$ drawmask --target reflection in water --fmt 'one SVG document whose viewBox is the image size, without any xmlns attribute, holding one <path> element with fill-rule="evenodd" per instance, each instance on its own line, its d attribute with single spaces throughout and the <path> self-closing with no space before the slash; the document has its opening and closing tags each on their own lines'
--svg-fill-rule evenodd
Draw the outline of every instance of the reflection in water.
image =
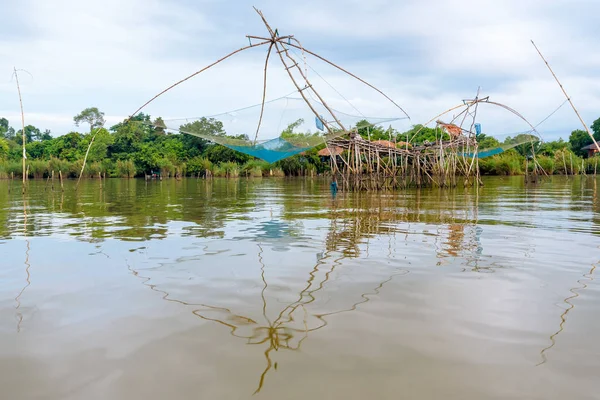
<svg viewBox="0 0 600 400">
<path fill-rule="evenodd" d="M 563 311 L 560 317 L 561 321 L 559 325 L 559 329 L 554 333 L 550 337 L 551 344 L 540 351 L 540 354 L 542 361 L 535 366 L 538 366 L 544 364 L 547 362 L 546 352 L 555 346 L 557 336 L 564 330 L 564 326 L 567 320 L 567 315 L 576 305 L 570 301 L 576 298 L 580 295 L 579 291 L 587 288 L 588 284 L 594 280 L 593 274 L 597 266 L 595 263 L 587 274 L 586 272 L 583 276 L 588 282 L 588 283 L 582 282 L 584 280 L 580 278 L 577 282 L 580 286 L 575 287 L 568 290 L 573 294 L 562 301 L 569 306 Z"/>
<path fill-rule="evenodd" d="M 332 217 L 326 241 L 326 251 L 317 255 L 317 262 L 309 273 L 305 285 L 297 295 L 297 299 L 280 308 L 275 318 L 269 317 L 267 310 L 269 305 L 267 293 L 269 287 L 267 275 L 267 269 L 263 257 L 264 249 L 260 242 L 257 245 L 257 256 L 260 267 L 260 278 L 262 286 L 260 293 L 262 322 L 234 312 L 228 308 L 198 303 L 191 303 L 177 299 L 173 299 L 169 293 L 150 283 L 151 278 L 143 276 L 128 263 L 128 267 L 133 275 L 143 280 L 143 284 L 154 291 L 161 293 L 164 300 L 188 306 L 203 307 L 192 310 L 193 314 L 202 319 L 220 324 L 229 328 L 232 336 L 243 339 L 249 346 L 265 345 L 263 354 L 266 364 L 259 377 L 257 387 L 254 394 L 259 393 L 263 387 L 268 372 L 272 369 L 277 369 L 278 364 L 272 360 L 272 352 L 283 350 L 298 351 L 310 332 L 316 331 L 327 326 L 326 317 L 356 310 L 358 306 L 369 301 L 371 296 L 378 295 L 381 289 L 396 276 L 405 275 L 410 271 L 397 268 L 374 288 L 357 296 L 361 299 L 345 307 L 328 312 L 311 312 L 309 308 L 317 299 L 317 294 L 325 290 L 336 269 L 341 266 L 344 259 L 357 256 L 356 248 L 361 237 L 360 232 L 361 221 L 365 218 L 365 213 L 355 213 L 352 221 L 345 220 L 342 233 L 338 231 L 338 218 Z M 286 224 L 273 220 L 259 224 L 262 232 L 255 236 L 255 240 L 267 240 L 275 238 L 283 238 L 285 231 L 289 234 L 295 232 Z M 281 247 L 274 245 L 272 250 L 281 251 Z M 309 323 L 309 317 L 315 318 L 316 323 Z M 348 251 L 350 247 L 355 251 Z M 249 329 L 249 333 L 243 333 Z"/>
<path fill-rule="evenodd" d="M 26 244 L 25 261 L 24 261 L 26 277 L 26 283 L 19 293 L 15 298 L 16 304 L 17 332 L 20 332 L 23 319 L 23 315 L 20 311 L 21 306 L 21 302 L 20 300 L 26 289 L 30 286 L 31 282 L 29 257 L 30 251 L 30 243 L 27 236 L 27 202 L 24 195 L 23 197 L 23 235 L 25 239 Z"/>
<path fill-rule="evenodd" d="M 600 211 L 595 181 L 559 179 L 524 190 L 521 179 L 497 178 L 478 190 L 413 190 L 396 193 L 329 193 L 329 183 L 304 180 L 192 180 L 153 182 L 108 179 L 100 191 L 94 181 L 83 181 L 79 191 L 49 192 L 29 190 L 22 211 L 20 197 L 0 189 L 0 238 L 9 255 L 17 256 L 18 271 L 1 265 L 0 308 L 7 316 L 8 329 L 0 324 L 1 366 L 28 380 L 36 378 L 29 362 L 62 370 L 39 387 L 49 399 L 69 397 L 53 394 L 62 382 L 69 382 L 72 398 L 132 398 L 125 392 L 139 390 L 136 379 L 147 380 L 148 372 L 164 371 L 160 378 L 143 387 L 150 392 L 165 382 L 165 393 L 157 391 L 145 398 L 162 398 L 192 384 L 213 392 L 216 398 L 241 398 L 252 393 L 284 399 L 291 386 L 297 398 L 311 398 L 311 391 L 327 382 L 332 397 L 391 398 L 388 388 L 398 392 L 413 384 L 416 398 L 439 398 L 446 388 L 451 398 L 550 398 L 538 393 L 523 393 L 497 382 L 497 375 L 516 382 L 542 359 L 543 364 L 553 345 L 568 351 L 569 335 L 581 335 L 573 320 L 564 334 L 569 312 L 576 304 L 582 319 L 597 311 L 597 302 L 586 310 L 576 296 L 598 296 L 592 284 L 595 265 L 570 291 L 558 325 L 547 332 L 538 328 L 559 322 L 552 294 L 539 281 L 567 289 L 563 277 L 575 268 L 596 262 L 588 253 L 599 244 Z M 526 379 L 566 382 L 567 390 L 591 387 L 589 373 L 579 370 L 577 383 L 569 364 L 550 356 L 552 368 L 540 368 Z M 149 357 L 162 356 L 160 351 L 209 354 L 202 362 L 195 355 L 166 370 L 145 364 Z M 105 361 L 103 353 L 82 357 L 94 346 L 128 354 Z M 31 304 L 40 304 L 40 323 L 22 309 Z M 90 318 L 97 333 L 86 344 L 74 339 L 85 338 Z M 106 312 L 110 300 L 123 307 L 123 313 Z M 377 339 L 377 345 L 355 346 L 364 337 Z M 228 373 L 240 375 L 234 386 L 226 389 Z M 22 262 L 21 231 L 26 242 L 24 280 Z M 598 331 L 600 324 L 586 318 L 586 329 Z M 177 307 L 155 307 L 161 298 Z M 598 366 L 592 350 L 585 364 Z M 20 334 L 14 332 L 15 300 Z M 30 254 L 35 274 L 31 288 Z M 396 373 L 405 365 L 412 366 L 401 376 Z M 330 373 L 343 363 L 344 373 Z M 373 393 L 357 393 L 362 385 Z M 73 255 L 55 250 L 74 249 Z M 13 388 L 17 395 L 29 388 Z M 349 312 L 348 318 L 331 316 Z"/>
</svg>

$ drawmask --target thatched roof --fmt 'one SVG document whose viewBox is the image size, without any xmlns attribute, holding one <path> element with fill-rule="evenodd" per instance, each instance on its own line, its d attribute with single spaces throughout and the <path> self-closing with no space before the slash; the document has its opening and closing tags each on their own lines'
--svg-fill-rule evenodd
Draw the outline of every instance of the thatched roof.
<svg viewBox="0 0 600 400">
<path fill-rule="evenodd" d="M 375 140 L 377 141 L 373 141 L 373 143 L 380 145 L 384 147 L 395 148 L 396 146 L 393 142 L 386 140 Z"/>
<path fill-rule="evenodd" d="M 341 147 L 336 147 L 331 148 L 327 147 L 326 147 L 318 151 L 318 156 L 331 156 L 332 154 L 337 156 L 342 154 L 343 150 Z"/>
<path fill-rule="evenodd" d="M 581 150 L 594 150 L 598 151 L 597 150 L 596 144 L 593 143 L 589 145 L 582 148 Z"/>
</svg>

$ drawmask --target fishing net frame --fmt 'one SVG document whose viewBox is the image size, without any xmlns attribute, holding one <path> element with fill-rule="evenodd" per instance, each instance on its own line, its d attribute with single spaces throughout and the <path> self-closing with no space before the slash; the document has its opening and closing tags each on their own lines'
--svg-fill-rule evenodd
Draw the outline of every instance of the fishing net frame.
<svg viewBox="0 0 600 400">
<path fill-rule="evenodd" d="M 280 36 L 277 29 L 273 30 L 260 10 L 253 7 L 261 19 L 269 35 L 267 36 L 246 35 L 249 45 L 233 51 L 201 69 L 178 81 L 161 91 L 146 102 L 130 115 L 130 120 L 156 99 L 175 87 L 235 55 L 252 48 L 268 45 L 268 49 L 264 64 L 262 97 L 260 112 L 253 141 L 226 137 L 216 137 L 198 132 L 187 131 L 173 126 L 156 126 L 165 129 L 176 130 L 182 133 L 197 136 L 247 154 L 273 162 L 290 156 L 325 143 L 329 140 L 348 134 L 355 135 L 355 129 L 345 125 L 338 116 L 339 112 L 330 107 L 326 101 L 308 79 L 307 73 L 303 71 L 299 63 L 290 53 L 291 48 L 301 50 L 303 56 L 309 54 L 324 62 L 364 84 L 380 94 L 404 114 L 406 118 L 411 119 L 405 110 L 381 90 L 361 78 L 329 60 L 305 48 L 299 40 L 292 35 Z M 306 136 L 302 136 L 297 139 L 291 138 L 278 138 L 260 142 L 258 136 L 263 120 L 268 78 L 268 68 L 270 57 L 274 50 L 295 88 L 314 116 L 319 128 L 323 127 L 325 134 L 311 137 L 308 141 Z M 322 105 L 326 111 L 327 118 L 317 111 L 309 99 L 316 97 L 315 101 Z M 400 118 L 388 119 L 395 120 Z"/>
</svg>

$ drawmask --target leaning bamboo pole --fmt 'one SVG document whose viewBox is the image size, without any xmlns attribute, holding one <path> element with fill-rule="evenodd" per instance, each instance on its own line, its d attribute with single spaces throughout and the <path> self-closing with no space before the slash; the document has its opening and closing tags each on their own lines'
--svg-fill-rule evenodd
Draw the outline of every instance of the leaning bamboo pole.
<svg viewBox="0 0 600 400">
<path fill-rule="evenodd" d="M 569 102 L 577 116 L 595 145 L 598 151 L 600 152 L 600 146 L 594 137 L 588 126 L 586 125 L 581 116 L 577 110 L 574 105 L 563 86 L 554 72 L 547 61 L 544 57 L 539 49 L 531 39 L 531 42 L 546 65 L 555 79 L 562 91 L 565 96 Z"/>
<path fill-rule="evenodd" d="M 14 74 L 16 82 L 18 93 L 20 105 L 21 114 L 22 130 L 22 171 L 23 177 L 22 181 L 23 183 L 22 190 L 23 195 L 26 190 L 26 182 L 27 178 L 26 167 L 26 139 L 24 117 L 24 113 L 21 93 L 18 78 L 18 74 L 15 66 L 14 69 Z"/>
<path fill-rule="evenodd" d="M 225 60 L 234 55 L 242 51 L 252 48 L 264 45 L 271 41 L 264 41 L 257 43 L 253 44 L 243 47 L 232 52 L 212 63 L 207 66 L 180 80 L 171 85 L 157 94 L 141 106 L 134 112 L 131 114 L 131 118 L 140 112 L 140 111 L 157 98 L 166 92 L 184 82 L 201 73 Z"/>
<path fill-rule="evenodd" d="M 267 74 L 268 64 L 270 56 L 274 43 L 272 42 L 269 46 L 267 54 L 265 61 L 264 69 L 263 84 L 263 93 L 261 105 L 261 109 L 258 123 L 256 131 L 254 140 L 254 144 L 256 144 L 262 121 L 266 96 L 267 84 Z"/>
<path fill-rule="evenodd" d="M 92 137 L 87 149 L 83 162 L 83 163 L 78 179 L 75 189 L 76 190 L 78 189 L 80 181 L 84 171 L 89 153 L 93 143 L 101 127 L 97 128 L 96 132 Z"/>
</svg>

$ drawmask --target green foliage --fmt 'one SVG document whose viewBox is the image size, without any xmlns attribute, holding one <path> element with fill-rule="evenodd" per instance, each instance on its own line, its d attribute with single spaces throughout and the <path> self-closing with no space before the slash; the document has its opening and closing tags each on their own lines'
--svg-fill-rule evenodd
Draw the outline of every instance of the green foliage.
<svg viewBox="0 0 600 400">
<path fill-rule="evenodd" d="M 536 157 L 537 161 L 539 165 L 546 173 L 546 174 L 550 175 L 554 174 L 555 170 L 555 161 L 553 157 L 545 155 L 541 155 Z"/>
<path fill-rule="evenodd" d="M 190 175 L 195 176 L 206 176 L 212 173 L 213 168 L 213 164 L 207 158 L 198 156 L 191 159 L 187 162 L 187 171 Z"/>
<path fill-rule="evenodd" d="M 594 139 L 597 141 L 600 141 L 600 118 L 598 118 L 592 123 L 591 128 L 593 132 Z"/>
<path fill-rule="evenodd" d="M 483 133 L 477 136 L 478 147 L 480 151 L 482 150 L 495 148 L 499 146 L 500 146 L 500 142 L 496 139 L 494 137 L 488 136 Z"/>
<path fill-rule="evenodd" d="M 569 138 L 569 142 L 572 150 L 576 155 L 581 156 L 587 156 L 587 151 L 581 149 L 584 147 L 594 142 L 586 131 L 582 130 L 574 130 L 571 134 Z"/>
<path fill-rule="evenodd" d="M 582 162 L 582 158 L 577 156 L 574 152 L 567 149 L 563 149 L 555 152 L 554 158 L 555 166 L 555 173 L 572 175 L 580 173 Z"/>
<path fill-rule="evenodd" d="M 9 127 L 9 122 L 6 118 L 2 117 L 1 119 L 0 117 L 0 138 L 4 138 L 7 131 L 8 131 Z"/>
<path fill-rule="evenodd" d="M 391 133 L 391 130 L 385 130 L 379 126 L 375 126 L 366 120 L 360 120 L 356 125 L 357 130 L 360 136 L 368 140 L 390 140 L 391 135 L 395 135 L 395 132 Z"/>
<path fill-rule="evenodd" d="M 9 145 L 7 140 L 2 137 L 0 137 L 0 160 L 3 159 L 7 158 L 9 151 Z"/>
<path fill-rule="evenodd" d="M 482 174 L 491 175 L 518 175 L 524 173 L 524 158 L 515 151 L 511 149 L 501 154 L 479 160 L 480 170 Z"/>
<path fill-rule="evenodd" d="M 425 127 L 420 124 L 415 125 L 409 130 L 403 133 L 398 134 L 396 138 L 397 141 L 407 141 L 413 144 L 421 144 L 425 142 L 425 141 L 434 142 L 441 139 L 444 140 L 449 140 L 449 136 L 444 132 L 440 129 Z"/>
<path fill-rule="evenodd" d="M 221 145 L 214 144 L 211 145 L 205 150 L 204 155 L 214 164 L 218 164 L 226 162 L 242 164 L 246 162 L 251 158 L 249 155 L 242 153 L 236 151 Z"/>
<path fill-rule="evenodd" d="M 41 140 L 42 134 L 40 130 L 34 126 L 28 124 L 25 128 L 25 143 L 28 143 L 34 140 Z M 17 144 L 22 145 L 23 141 L 23 133 L 22 135 L 23 130 L 21 129 L 16 132 L 14 139 Z"/>
<path fill-rule="evenodd" d="M 317 155 L 320 146 L 272 164 L 254 158 L 196 136 L 179 133 L 168 133 L 162 119 L 156 118 L 153 123 L 150 116 L 142 113 L 113 126 L 108 130 L 101 127 L 104 122 L 104 115 L 96 109 L 88 108 L 73 119 L 78 123 L 90 124 L 90 133 L 72 132 L 52 138 L 51 132 L 29 125 L 25 127 L 27 162 L 31 178 L 42 178 L 60 170 L 64 177 L 77 177 L 83 164 L 83 159 L 91 140 L 95 136 L 83 174 L 86 177 L 97 177 L 98 172 L 115 177 L 130 177 L 159 172 L 164 176 L 222 176 L 226 177 L 291 176 L 311 175 L 325 173 L 329 170 L 329 164 Z M 582 156 L 587 155 L 579 149 L 592 141 L 585 131 L 574 131 L 567 142 L 561 139 L 536 145 L 535 150 L 539 163 L 547 173 L 577 173 L 582 167 Z M 450 138 L 439 129 L 416 125 L 406 132 L 401 133 L 394 130 L 373 126 L 366 121 L 360 121 L 356 127 L 360 135 L 371 140 L 389 140 L 401 142 L 409 140 L 414 144 Z M 20 132 L 15 132 L 6 118 L 0 118 L 0 177 L 9 177 L 11 173 L 20 178 L 22 153 Z M 531 154 L 531 144 L 527 143 L 499 155 L 478 160 L 483 173 L 509 175 L 523 173 L 526 155 Z M 246 136 L 233 137 L 227 135 L 220 121 L 204 118 L 183 126 L 181 130 L 207 137 L 218 137 L 249 140 Z M 299 142 L 321 136 L 320 132 L 297 132 L 303 121 L 299 120 L 287 126 L 282 133 L 282 137 L 291 142 Z M 494 148 L 502 144 L 492 137 L 482 134 L 477 137 L 480 150 Z M 583 170 L 592 172 L 596 159 L 583 161 Z M 591 125 L 595 135 L 600 136 L 600 118 Z"/>
<path fill-rule="evenodd" d="M 114 138 L 109 131 L 103 128 L 101 128 L 96 131 L 85 136 L 84 140 L 83 147 L 87 148 L 92 137 L 95 135 L 95 138 L 88 155 L 88 162 L 100 161 L 107 158 L 110 147 L 114 142 Z"/>
<path fill-rule="evenodd" d="M 553 157 L 556 151 L 564 149 L 570 149 L 570 143 L 564 141 L 561 137 L 558 140 L 550 142 L 545 142 L 541 144 L 538 150 L 538 154 L 545 155 L 551 157 Z"/>
<path fill-rule="evenodd" d="M 85 109 L 73 118 L 75 125 L 78 126 L 82 123 L 89 124 L 90 128 L 91 133 L 95 128 L 99 128 L 103 126 L 105 122 L 104 117 L 104 113 L 99 111 L 97 107 L 91 107 Z"/>
<path fill-rule="evenodd" d="M 260 177 L 264 175 L 268 175 L 270 167 L 270 163 L 262 160 L 254 159 L 255 160 L 250 160 L 245 163 L 241 168 L 242 174 L 243 176 Z"/>
<path fill-rule="evenodd" d="M 136 173 L 135 163 L 131 160 L 117 160 L 115 167 L 115 173 L 114 171 L 115 176 L 123 178 L 133 178 Z"/>
<path fill-rule="evenodd" d="M 218 165 L 214 172 L 214 176 L 220 177 L 235 178 L 239 176 L 239 164 L 232 162 L 223 162 Z"/>
</svg>

